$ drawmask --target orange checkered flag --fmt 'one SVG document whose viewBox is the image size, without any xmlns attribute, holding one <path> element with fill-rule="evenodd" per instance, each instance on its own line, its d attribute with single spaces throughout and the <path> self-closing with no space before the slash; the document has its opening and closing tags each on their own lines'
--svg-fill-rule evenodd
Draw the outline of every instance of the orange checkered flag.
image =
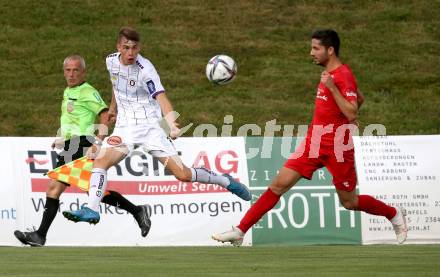
<svg viewBox="0 0 440 277">
<path fill-rule="evenodd" d="M 89 191 L 89 183 L 91 175 L 91 171 L 93 167 L 93 160 L 89 159 L 85 156 L 75 160 L 52 170 L 47 173 L 48 177 L 62 182 L 67 183 L 72 186 L 75 186 L 84 191 Z"/>
</svg>

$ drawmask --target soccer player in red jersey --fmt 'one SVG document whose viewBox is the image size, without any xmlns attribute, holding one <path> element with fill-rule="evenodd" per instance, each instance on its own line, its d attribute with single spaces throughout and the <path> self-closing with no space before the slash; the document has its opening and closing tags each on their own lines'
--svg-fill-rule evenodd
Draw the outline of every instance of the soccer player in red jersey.
<svg viewBox="0 0 440 277">
<path fill-rule="evenodd" d="M 222 242 L 229 242 L 236 246 L 241 245 L 245 233 L 269 211 L 276 205 L 282 195 L 290 189 L 302 178 L 311 179 L 314 171 L 325 166 L 333 176 L 333 182 L 341 203 L 346 209 L 362 211 L 367 213 L 386 217 L 392 224 L 396 234 L 398 243 L 403 243 L 406 239 L 407 234 L 406 219 L 406 211 L 402 208 L 394 208 L 368 195 L 357 195 L 355 190 L 357 179 L 355 168 L 353 144 L 350 130 L 356 127 L 356 122 L 359 108 L 364 101 L 364 97 L 358 89 L 353 73 L 348 65 L 342 63 L 338 56 L 340 43 L 338 34 L 334 30 L 327 29 L 314 32 L 311 41 L 311 55 L 315 63 L 324 67 L 317 90 L 314 114 L 305 139 L 280 170 L 268 188 L 248 211 L 242 219 L 239 225 L 226 232 L 212 235 L 213 239 Z"/>
</svg>

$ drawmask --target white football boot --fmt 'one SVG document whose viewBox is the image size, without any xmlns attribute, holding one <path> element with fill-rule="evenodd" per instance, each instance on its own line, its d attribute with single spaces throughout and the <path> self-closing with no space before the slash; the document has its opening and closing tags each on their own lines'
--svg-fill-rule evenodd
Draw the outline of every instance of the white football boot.
<svg viewBox="0 0 440 277">
<path fill-rule="evenodd" d="M 238 228 L 233 226 L 231 230 L 221 233 L 212 235 L 212 239 L 223 243 L 228 242 L 229 242 L 234 246 L 241 246 L 243 242 L 244 233 Z"/>
<path fill-rule="evenodd" d="M 396 211 L 397 211 L 396 215 L 390 220 L 392 224 L 397 238 L 397 243 L 401 244 L 406 241 L 407 237 L 407 232 L 408 232 L 407 228 L 406 219 L 406 215 L 407 213 L 405 209 L 401 207 L 396 207 Z"/>
</svg>

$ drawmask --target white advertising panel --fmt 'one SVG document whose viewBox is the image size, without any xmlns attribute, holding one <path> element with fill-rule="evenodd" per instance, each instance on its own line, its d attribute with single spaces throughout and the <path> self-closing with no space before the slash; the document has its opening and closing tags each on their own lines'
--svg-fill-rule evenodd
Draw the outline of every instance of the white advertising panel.
<svg viewBox="0 0 440 277">
<path fill-rule="evenodd" d="M 194 183 L 182 183 L 163 168 L 159 161 L 140 151 L 135 151 L 132 155 L 110 169 L 108 173 L 109 184 L 108 189 L 118 191 L 135 204 L 148 204 L 152 206 L 152 227 L 149 235 L 145 238 L 141 237 L 139 228 L 132 215 L 119 208 L 101 204 L 101 222 L 95 226 L 84 223 L 75 223 L 67 220 L 59 212 L 48 233 L 46 245 L 108 246 L 115 245 L 131 246 L 135 245 L 152 246 L 179 245 L 218 245 L 210 237 L 212 233 L 222 230 L 233 222 L 238 222 L 249 207 L 249 202 L 244 201 L 219 186 Z M 18 194 L 17 213 L 17 228 L 22 230 L 34 226 L 38 229 L 44 208 L 48 178 L 42 175 L 53 167 L 56 161 L 56 154 L 50 147 L 52 138 L 15 138 L 13 142 L 14 147 L 0 140 L 1 152 L 8 148 L 13 149 L 13 155 L 9 162 L 15 165 L 15 169 L 8 170 L 8 174 L 13 171 L 13 182 L 8 183 L 8 187 L 2 187 L 2 198 L 14 199 L 14 194 Z M 220 173 L 228 173 L 248 186 L 247 166 L 243 138 L 233 137 L 229 138 L 181 138 L 173 142 L 186 166 L 204 167 Z M 69 188 L 61 197 L 60 211 L 77 209 L 87 201 L 87 195 L 75 189 Z M 6 231 L 2 229 L 1 238 L 8 236 L 16 244 L 12 228 Z M 2 210 L 11 209 L 14 203 L 5 204 L 2 200 Z M 12 192 L 11 187 L 19 187 L 17 193 Z M 21 181 L 16 183 L 16 175 L 21 175 Z M 250 235 L 245 243 L 250 244 Z M 1 240 L 2 244 L 11 244 Z"/>
<path fill-rule="evenodd" d="M 427 243 L 440 242 L 440 135 L 430 136 L 393 136 L 371 137 L 354 137 L 356 161 L 360 194 L 369 194 L 386 203 L 395 206 L 401 206 L 407 210 L 408 236 L 407 243 Z M 362 236 L 364 244 L 383 243 L 395 243 L 395 236 L 391 224 L 386 218 L 374 216 L 362 212 Z"/>
<path fill-rule="evenodd" d="M 225 230 L 238 223 L 251 204 L 215 185 L 179 182 L 155 159 L 139 150 L 108 171 L 109 189 L 118 191 L 136 205 L 148 204 L 152 206 L 152 229 L 146 238 L 141 237 L 139 228 L 132 215 L 119 208 L 101 204 L 101 222 L 96 225 L 69 222 L 61 215 L 61 211 L 77 209 L 87 202 L 87 194 L 71 187 L 61 196 L 59 212 L 48 233 L 46 245 L 87 246 L 154 246 L 219 245 L 209 237 L 213 233 Z M 354 137 L 356 161 L 360 194 L 369 194 L 391 205 L 404 207 L 408 213 L 407 219 L 409 229 L 407 243 L 440 243 L 440 135 L 420 136 Z M 50 148 L 53 138 L 23 138 L 3 137 L 0 141 L 0 149 L 2 156 L 0 163 L 0 245 L 21 245 L 12 234 L 15 229 L 39 228 L 46 198 L 48 179 L 44 174 L 56 164 L 56 152 Z M 249 187 L 249 181 L 244 142 L 242 137 L 216 138 L 181 138 L 173 142 L 186 166 L 204 167 L 220 173 L 229 173 Z M 389 221 L 384 218 L 361 213 L 362 244 L 395 243 L 395 236 Z M 243 245 L 252 245 L 252 232 L 248 232 Z"/>
<path fill-rule="evenodd" d="M 14 231 L 17 227 L 17 202 L 20 202 L 19 186 L 21 182 L 20 175 L 17 175 L 16 163 L 13 162 L 14 151 L 13 147 L 11 147 L 14 142 L 14 138 L 0 138 L 0 150 L 2 154 L 2 159 L 0 159 L 0 219 L 0 245 L 19 245 L 20 243 L 16 240 L 11 239 Z"/>
</svg>

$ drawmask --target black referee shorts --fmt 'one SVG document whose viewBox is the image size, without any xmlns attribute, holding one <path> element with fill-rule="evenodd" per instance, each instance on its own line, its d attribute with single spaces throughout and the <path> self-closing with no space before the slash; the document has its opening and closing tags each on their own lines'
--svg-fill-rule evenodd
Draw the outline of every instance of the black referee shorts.
<svg viewBox="0 0 440 277">
<path fill-rule="evenodd" d="M 63 150 L 57 156 L 57 160 L 56 167 L 58 167 L 77 159 L 85 156 L 87 150 L 92 144 L 96 139 L 92 136 L 75 136 L 70 139 L 65 141 Z"/>
</svg>

